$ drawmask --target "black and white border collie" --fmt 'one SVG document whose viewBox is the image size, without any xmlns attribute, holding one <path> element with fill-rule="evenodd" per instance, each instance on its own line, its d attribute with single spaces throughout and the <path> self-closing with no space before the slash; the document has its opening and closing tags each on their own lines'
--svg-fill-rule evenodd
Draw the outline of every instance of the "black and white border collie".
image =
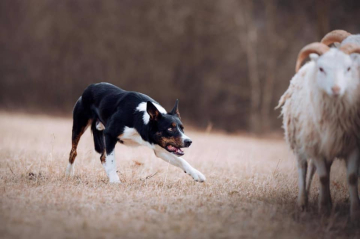
<svg viewBox="0 0 360 239">
<path fill-rule="evenodd" d="M 69 158 L 69 163 L 65 173 L 68 175 L 74 175 L 74 170 L 73 165 L 77 154 L 76 150 L 81 136 L 90 124 L 93 135 L 95 150 L 101 154 L 100 159 L 111 183 L 121 183 L 116 172 L 116 166 L 115 153 L 114 149 L 117 142 L 130 146 L 147 146 L 154 150 L 156 156 L 180 168 L 186 173 L 190 175 L 195 181 L 204 182 L 206 179 L 204 175 L 193 167 L 181 157 L 184 153 L 181 148 L 188 147 L 193 143 L 190 138 L 185 135 L 178 108 L 178 99 L 172 111 L 168 112 L 154 100 L 148 96 L 141 93 L 128 91 L 123 90 L 109 83 L 99 83 L 88 86 L 76 103 L 73 112 L 72 147 Z"/>
</svg>

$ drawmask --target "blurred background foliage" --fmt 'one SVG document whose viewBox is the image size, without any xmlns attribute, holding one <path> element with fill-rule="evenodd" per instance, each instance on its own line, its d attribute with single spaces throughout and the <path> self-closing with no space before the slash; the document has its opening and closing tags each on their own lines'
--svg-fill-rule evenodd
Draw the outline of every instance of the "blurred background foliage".
<svg viewBox="0 0 360 239">
<path fill-rule="evenodd" d="M 109 82 L 127 90 L 139 91 L 149 95 L 168 109 L 172 107 L 176 98 L 180 99 L 180 111 L 184 121 L 200 128 L 212 127 L 232 132 L 243 130 L 259 133 L 280 129 L 279 111 L 274 111 L 277 101 L 286 89 L 293 74 L 297 54 L 304 45 L 321 39 L 324 34 L 333 29 L 344 29 L 354 33 L 360 33 L 360 0 L 354 0 L 220 0 L 166 0 L 160 1 L 138 0 L 30 0 L 1 0 L 0 7 L 0 109 L 42 113 L 71 115 L 72 107 L 87 85 L 102 81 Z"/>
</svg>

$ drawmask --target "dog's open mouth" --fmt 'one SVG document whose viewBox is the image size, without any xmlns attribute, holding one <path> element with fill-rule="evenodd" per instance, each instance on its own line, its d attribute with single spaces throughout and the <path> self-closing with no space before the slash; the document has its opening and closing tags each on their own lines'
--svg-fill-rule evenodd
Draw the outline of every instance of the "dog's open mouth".
<svg viewBox="0 0 360 239">
<path fill-rule="evenodd" d="M 167 145 L 166 148 L 169 152 L 173 153 L 173 154 L 181 156 L 185 154 L 184 153 L 181 149 L 182 148 L 178 148 L 176 147 L 171 145 Z"/>
</svg>

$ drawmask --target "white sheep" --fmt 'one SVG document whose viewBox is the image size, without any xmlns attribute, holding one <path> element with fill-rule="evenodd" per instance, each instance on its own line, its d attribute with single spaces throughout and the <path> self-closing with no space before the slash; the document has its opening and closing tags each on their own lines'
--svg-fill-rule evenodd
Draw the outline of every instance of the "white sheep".
<svg viewBox="0 0 360 239">
<path fill-rule="evenodd" d="M 332 45 L 330 44 L 335 44 L 336 47 L 339 48 L 344 45 L 352 43 L 357 45 L 360 46 L 360 34 L 358 34 L 354 35 L 346 31 L 342 30 L 333 30 L 324 36 L 320 43 L 322 43 L 328 46 Z M 306 191 L 310 192 L 309 191 L 310 189 L 313 176 L 316 170 L 316 168 L 311 159 L 309 162 L 309 169 L 308 167 L 309 172 L 308 177 L 306 181 Z M 351 57 L 357 66 L 357 67 L 359 74 L 360 74 L 360 54 L 354 53 L 351 56 Z M 358 175 L 360 178 L 360 167 L 358 171 Z M 360 75 L 359 76 L 359 81 L 360 79 Z"/>
<path fill-rule="evenodd" d="M 349 55 L 355 52 L 360 53 L 360 47 L 353 44 L 344 45 L 339 49 L 329 47 L 321 43 L 313 43 L 304 47 L 300 52 L 297 60 L 296 69 L 297 73 L 292 79 L 288 89 L 281 98 L 278 107 L 282 106 L 283 124 L 286 141 L 297 156 L 299 179 L 299 190 L 298 203 L 301 208 L 305 209 L 308 201 L 306 187 L 307 161 L 311 158 L 318 172 L 320 183 L 320 195 L 319 202 L 321 211 L 327 211 L 331 206 L 330 183 L 330 168 L 334 158 L 345 158 L 347 166 L 347 175 L 351 204 L 351 218 L 360 218 L 360 203 L 358 195 L 358 170 L 360 162 L 359 158 L 360 154 L 358 144 L 360 136 L 360 85 L 357 77 L 358 71 Z M 311 60 L 298 71 L 302 62 L 310 55 Z"/>
</svg>

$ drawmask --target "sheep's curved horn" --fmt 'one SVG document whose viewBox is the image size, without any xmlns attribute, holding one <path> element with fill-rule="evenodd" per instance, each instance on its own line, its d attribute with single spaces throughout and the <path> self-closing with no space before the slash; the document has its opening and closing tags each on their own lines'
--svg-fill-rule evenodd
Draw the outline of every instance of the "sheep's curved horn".
<svg viewBox="0 0 360 239">
<path fill-rule="evenodd" d="M 346 44 L 340 47 L 340 50 L 346 54 L 350 54 L 349 55 L 353 53 L 357 53 L 360 54 L 360 45 L 353 43 L 350 43 Z"/>
<path fill-rule="evenodd" d="M 334 30 L 325 35 L 321 41 L 321 43 L 325 44 L 326 45 L 331 45 L 333 43 L 337 42 L 341 43 L 344 39 L 351 35 L 352 34 L 348 32 L 343 30 Z"/>
<path fill-rule="evenodd" d="M 307 45 L 300 50 L 302 51 L 299 52 L 296 64 L 296 71 L 297 73 L 300 68 L 302 63 L 310 54 L 315 53 L 319 55 L 321 55 L 328 51 L 330 48 L 326 45 L 322 43 L 316 42 Z"/>
</svg>

